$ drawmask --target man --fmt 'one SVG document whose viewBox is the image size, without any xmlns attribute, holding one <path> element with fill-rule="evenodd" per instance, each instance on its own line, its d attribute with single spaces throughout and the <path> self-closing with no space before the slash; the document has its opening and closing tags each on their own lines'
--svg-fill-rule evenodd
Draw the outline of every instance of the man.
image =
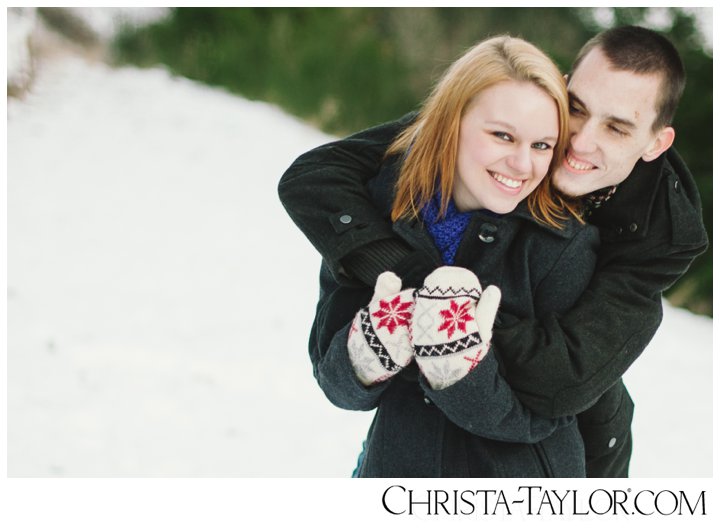
<svg viewBox="0 0 720 528">
<path fill-rule="evenodd" d="M 707 246 L 707 236 L 702 223 L 699 194 L 689 171 L 672 147 L 675 133 L 670 124 L 684 87 L 684 69 L 675 47 L 661 34 L 633 25 L 604 31 L 589 41 L 580 52 L 568 79 L 572 136 L 563 163 L 552 176 L 556 187 L 570 196 L 584 196 L 588 207 L 586 218 L 599 229 L 602 243 L 593 280 L 576 305 L 561 317 L 551 313 L 538 320 L 516 320 L 501 311 L 494 332 L 493 345 L 504 375 L 522 402 L 535 413 L 550 417 L 577 415 L 586 450 L 586 469 L 589 477 L 627 477 L 632 443 L 630 430 L 633 404 L 620 378 L 651 340 L 662 319 L 661 293 L 673 284 Z M 386 148 L 414 116 L 407 117 L 318 148 L 297 159 L 281 179 L 278 193 L 289 214 L 322 255 L 338 280 L 373 285 L 379 273 L 390 269 L 402 278 L 404 287 L 419 286 L 426 275 L 439 265 L 430 255 L 410 250 L 394 233 L 387 219 L 370 204 L 364 183 L 376 174 Z M 493 243 L 493 234 L 488 232 L 482 243 Z"/>
</svg>

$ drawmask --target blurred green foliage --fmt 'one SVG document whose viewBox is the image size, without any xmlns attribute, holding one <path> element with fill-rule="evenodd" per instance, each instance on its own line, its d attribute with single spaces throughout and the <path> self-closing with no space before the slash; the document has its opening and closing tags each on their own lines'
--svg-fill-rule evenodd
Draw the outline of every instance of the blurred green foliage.
<svg viewBox="0 0 720 528">
<path fill-rule="evenodd" d="M 445 68 L 475 42 L 502 32 L 528 39 L 552 56 L 562 70 L 567 72 L 577 52 L 585 41 L 601 29 L 591 8 L 427 8 L 174 8 L 166 19 L 146 27 L 128 27 L 119 32 L 113 46 L 115 61 L 143 66 L 163 64 L 176 74 L 224 88 L 245 97 L 274 103 L 332 134 L 342 135 L 398 117 L 418 106 Z M 678 8 L 667 8 L 664 32 L 677 46 L 687 67 L 688 83 L 675 123 L 678 135 L 675 143 L 696 178 L 703 198 L 705 223 L 712 240 L 712 57 L 704 50 L 692 17 Z M 712 314 L 712 257 L 710 249 L 694 263 L 687 275 L 667 293 L 671 301 L 699 313 Z M 645 25 L 651 8 L 604 8 L 610 25 L 633 24 Z"/>
</svg>

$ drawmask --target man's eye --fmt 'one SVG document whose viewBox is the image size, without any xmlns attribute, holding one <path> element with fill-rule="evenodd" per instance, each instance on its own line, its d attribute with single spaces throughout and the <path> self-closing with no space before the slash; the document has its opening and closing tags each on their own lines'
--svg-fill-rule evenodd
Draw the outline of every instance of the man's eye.
<svg viewBox="0 0 720 528">
<path fill-rule="evenodd" d="M 499 138 L 505 141 L 511 141 L 513 140 L 512 136 L 505 132 L 504 132 L 497 131 L 492 133 L 494 136 Z"/>
<path fill-rule="evenodd" d="M 611 132 L 615 135 L 623 137 L 630 135 L 625 131 L 613 125 L 609 125 L 609 128 Z"/>
</svg>

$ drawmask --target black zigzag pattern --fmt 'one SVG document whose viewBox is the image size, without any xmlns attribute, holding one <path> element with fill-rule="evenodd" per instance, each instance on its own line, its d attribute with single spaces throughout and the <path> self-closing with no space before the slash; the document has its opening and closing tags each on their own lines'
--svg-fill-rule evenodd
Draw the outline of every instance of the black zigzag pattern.
<svg viewBox="0 0 720 528">
<path fill-rule="evenodd" d="M 450 286 L 444 288 L 439 286 L 430 287 L 424 286 L 416 291 L 416 297 L 436 299 L 448 299 L 462 296 L 466 297 L 470 297 L 476 300 L 480 299 L 480 291 L 475 288 L 467 288 L 461 287 L 457 288 Z"/>
<path fill-rule="evenodd" d="M 474 332 L 458 340 L 448 343 L 444 343 L 433 345 L 414 345 L 414 353 L 419 357 L 438 357 L 453 354 L 458 352 L 480 344 L 481 340 L 480 336 L 478 332 Z"/>
<path fill-rule="evenodd" d="M 376 334 L 372 326 L 369 313 L 367 308 L 361 311 L 360 317 L 361 327 L 367 343 L 379 359 L 384 368 L 390 372 L 396 372 L 402 368 L 393 361 L 388 352 Z"/>
</svg>

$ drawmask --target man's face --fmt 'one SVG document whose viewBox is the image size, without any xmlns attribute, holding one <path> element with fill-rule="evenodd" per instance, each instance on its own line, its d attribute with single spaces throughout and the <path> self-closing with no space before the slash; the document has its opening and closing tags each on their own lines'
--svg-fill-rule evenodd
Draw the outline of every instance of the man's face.
<svg viewBox="0 0 720 528">
<path fill-rule="evenodd" d="M 663 134 L 668 129 L 674 134 L 669 127 L 654 133 L 651 128 L 657 114 L 655 106 L 661 79 L 656 74 L 644 75 L 613 69 L 599 48 L 594 48 L 582 61 L 569 80 L 568 88 L 570 99 L 570 143 L 563 164 L 554 171 L 553 182 L 558 189 L 571 196 L 580 196 L 624 181 L 640 158 L 649 161 L 659 156 L 669 145 L 665 146 Z"/>
</svg>

